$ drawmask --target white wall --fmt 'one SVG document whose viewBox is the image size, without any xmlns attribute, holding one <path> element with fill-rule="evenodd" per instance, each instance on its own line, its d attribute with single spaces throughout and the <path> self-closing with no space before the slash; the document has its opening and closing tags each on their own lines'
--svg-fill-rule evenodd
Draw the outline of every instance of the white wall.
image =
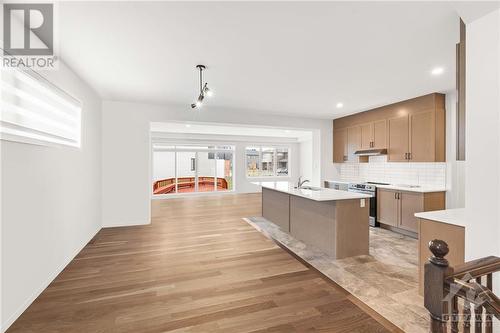
<svg viewBox="0 0 500 333">
<path fill-rule="evenodd" d="M 299 163 L 300 175 L 305 179 L 312 180 L 314 172 L 313 169 L 313 165 L 310 160 L 313 155 L 313 139 L 305 141 L 299 143 L 298 154 L 300 157 Z M 324 184 L 316 184 L 322 186 Z"/>
<path fill-rule="evenodd" d="M 185 121 L 198 122 L 212 122 L 297 128 L 302 129 L 318 129 L 313 136 L 313 168 L 319 171 L 312 180 L 314 184 L 320 185 L 322 179 L 331 178 L 335 172 L 332 161 L 332 121 L 284 116 L 274 116 L 250 111 L 244 112 L 221 108 L 213 109 L 208 106 L 200 110 L 193 110 L 187 106 L 168 106 L 104 101 L 103 106 L 103 145 L 102 149 L 103 163 L 103 183 L 102 187 L 103 199 L 103 225 L 108 226 L 146 224 L 150 223 L 150 187 L 151 171 L 149 167 L 150 151 L 150 122 Z"/>
<path fill-rule="evenodd" d="M 467 25 L 466 84 L 466 189 L 465 203 L 468 223 L 466 229 L 466 259 L 470 260 L 490 255 L 500 255 L 500 158 L 500 9 L 474 21 Z M 495 282 L 497 295 L 500 293 L 500 277 Z"/>
<path fill-rule="evenodd" d="M 447 189 L 446 196 L 446 209 L 457 208 L 461 208 L 465 207 L 465 161 L 456 161 L 457 141 L 457 118 L 456 111 L 457 95 L 456 91 L 451 91 L 446 93 L 446 145 L 446 185 Z"/>
<path fill-rule="evenodd" d="M 1 299 L 2 303 L 2 329 L 6 329 L 73 258 L 101 228 L 101 101 L 98 95 L 93 91 L 62 63 L 59 70 L 42 73 L 50 80 L 83 102 L 82 121 L 82 149 L 63 147 L 57 148 L 1 141 L 2 211 L 1 259 L 2 277 Z"/>
</svg>

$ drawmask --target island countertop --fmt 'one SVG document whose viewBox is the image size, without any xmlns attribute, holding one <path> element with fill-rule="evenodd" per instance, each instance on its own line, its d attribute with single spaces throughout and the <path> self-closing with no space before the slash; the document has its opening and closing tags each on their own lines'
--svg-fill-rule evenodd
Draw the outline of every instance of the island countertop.
<svg viewBox="0 0 500 333">
<path fill-rule="evenodd" d="M 338 190 L 323 188 L 319 190 L 299 189 L 295 188 L 296 184 L 290 182 L 282 181 L 278 181 L 276 182 L 253 182 L 253 184 L 261 186 L 265 188 L 281 192 L 300 197 L 316 201 L 334 201 L 341 200 L 362 199 L 366 199 L 370 198 L 370 195 L 359 193 Z"/>
</svg>

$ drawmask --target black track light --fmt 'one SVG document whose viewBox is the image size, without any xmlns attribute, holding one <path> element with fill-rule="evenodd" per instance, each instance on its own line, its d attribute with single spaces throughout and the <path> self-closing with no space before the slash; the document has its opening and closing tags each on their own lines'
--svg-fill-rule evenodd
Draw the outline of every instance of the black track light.
<svg viewBox="0 0 500 333">
<path fill-rule="evenodd" d="M 199 108 L 203 105 L 203 101 L 205 97 L 206 96 L 210 97 L 213 96 L 213 92 L 208 88 L 208 83 L 203 83 L 203 76 L 202 71 L 207 68 L 203 65 L 197 65 L 196 68 L 198 68 L 200 73 L 200 92 L 199 96 L 196 101 L 196 102 L 191 104 L 191 108 Z"/>
</svg>

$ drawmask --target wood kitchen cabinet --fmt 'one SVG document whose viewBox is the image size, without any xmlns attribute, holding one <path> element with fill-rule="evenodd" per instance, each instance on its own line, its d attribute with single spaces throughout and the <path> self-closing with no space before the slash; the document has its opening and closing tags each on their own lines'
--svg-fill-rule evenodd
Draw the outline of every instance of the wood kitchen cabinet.
<svg viewBox="0 0 500 333">
<path fill-rule="evenodd" d="M 361 149 L 370 149 L 372 146 L 373 134 L 373 125 L 372 123 L 368 123 L 360 126 L 361 130 Z"/>
<path fill-rule="evenodd" d="M 397 227 L 398 223 L 399 206 L 399 202 L 396 198 L 396 191 L 384 190 L 379 189 L 377 193 L 377 221 L 384 224 L 392 226 Z"/>
<path fill-rule="evenodd" d="M 415 213 L 428 211 L 445 209 L 445 192 L 438 192 L 424 193 L 377 188 L 377 221 L 394 231 L 398 231 L 411 236 L 416 237 L 418 232 L 418 220 L 414 215 Z"/>
<path fill-rule="evenodd" d="M 403 161 L 407 161 L 407 157 L 409 141 L 409 119 L 406 114 L 405 116 L 394 118 L 388 120 L 388 133 L 389 131 L 388 140 L 388 161 L 394 161 L 392 162 Z"/>
<path fill-rule="evenodd" d="M 336 163 L 341 163 L 346 161 L 347 159 L 347 129 L 336 129 L 334 130 L 333 155 L 333 162 Z"/>
<path fill-rule="evenodd" d="M 387 148 L 386 141 L 386 120 L 384 119 L 378 121 L 364 124 L 360 125 L 361 133 L 361 149 L 368 149 L 377 148 L 382 149 Z"/>
<path fill-rule="evenodd" d="M 409 116 L 409 147 L 408 154 L 409 152 L 408 160 L 416 162 L 431 162 L 435 161 L 435 119 L 434 121 L 435 113 L 433 109 L 428 111 L 420 112 L 410 115 Z"/>
<path fill-rule="evenodd" d="M 361 149 L 361 139 L 362 141 L 361 132 L 361 127 L 359 126 L 354 126 L 356 127 L 351 127 L 347 128 L 347 161 L 352 162 L 358 162 L 359 160 L 358 156 L 354 154 L 356 151 Z"/>
<path fill-rule="evenodd" d="M 424 211 L 424 194 L 420 193 L 404 192 L 398 192 L 398 199 L 400 207 L 400 218 L 398 226 L 403 229 L 414 232 L 418 232 L 418 219 L 414 215 L 415 213 Z"/>
<path fill-rule="evenodd" d="M 395 118 L 389 119 L 389 134 L 388 161 L 431 162 L 445 161 L 444 152 L 444 110 L 441 112 L 431 109 Z M 440 129 L 439 134 L 436 130 L 436 126 L 440 124 Z"/>
<path fill-rule="evenodd" d="M 381 120 L 380 120 L 373 123 L 373 148 L 377 148 L 382 149 L 387 148 L 387 122 L 385 119 Z"/>
<path fill-rule="evenodd" d="M 352 153 L 358 149 L 382 149 L 387 148 L 387 160 L 393 162 L 445 162 L 445 95 L 436 93 L 423 96 L 337 119 L 333 120 L 334 134 L 334 141 L 340 141 L 340 143 L 334 143 L 334 162 L 357 161 L 361 159 Z M 343 136 L 334 133 L 339 131 L 345 131 Z M 361 161 L 367 161 L 367 157 Z"/>
</svg>

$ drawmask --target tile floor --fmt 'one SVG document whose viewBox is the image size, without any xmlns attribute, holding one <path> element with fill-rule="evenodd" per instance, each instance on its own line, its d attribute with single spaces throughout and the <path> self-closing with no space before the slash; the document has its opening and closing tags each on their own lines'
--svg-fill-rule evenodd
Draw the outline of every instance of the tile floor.
<svg viewBox="0 0 500 333">
<path fill-rule="evenodd" d="M 319 250 L 295 239 L 262 217 L 251 217 L 244 220 L 268 237 L 272 238 L 283 245 L 317 269 L 383 316 L 406 332 L 413 333 L 428 332 L 429 323 L 428 314 L 423 305 L 423 298 L 418 293 L 418 259 L 417 240 L 379 228 L 370 228 L 370 255 L 359 256 L 337 260 L 333 259 Z"/>
</svg>

